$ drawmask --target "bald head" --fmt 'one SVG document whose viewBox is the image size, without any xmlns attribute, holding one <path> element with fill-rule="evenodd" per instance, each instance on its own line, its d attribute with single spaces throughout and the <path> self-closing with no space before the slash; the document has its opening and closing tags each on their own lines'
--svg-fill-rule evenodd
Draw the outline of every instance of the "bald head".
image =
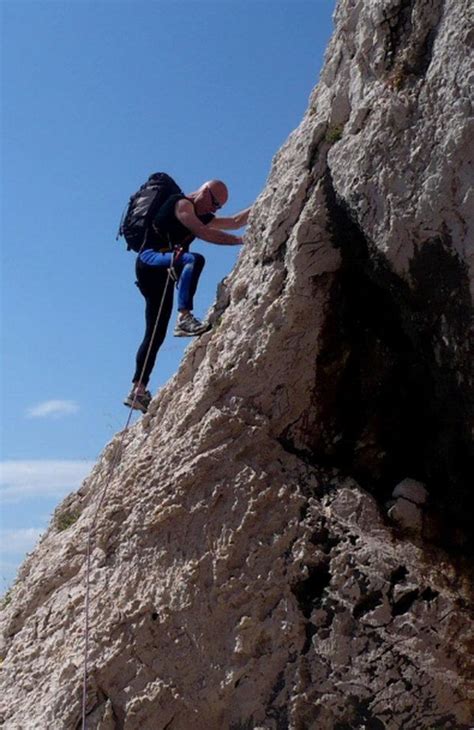
<svg viewBox="0 0 474 730">
<path fill-rule="evenodd" d="M 228 190 L 226 184 L 219 180 L 213 179 L 202 184 L 196 192 L 186 196 L 193 201 L 198 215 L 210 213 L 215 214 L 218 210 L 224 206 L 228 199 Z"/>
<path fill-rule="evenodd" d="M 200 190 L 206 189 L 206 188 L 210 190 L 214 199 L 218 201 L 221 208 L 227 202 L 228 198 L 228 191 L 227 187 L 224 182 L 214 179 L 206 182 L 201 186 Z"/>
</svg>

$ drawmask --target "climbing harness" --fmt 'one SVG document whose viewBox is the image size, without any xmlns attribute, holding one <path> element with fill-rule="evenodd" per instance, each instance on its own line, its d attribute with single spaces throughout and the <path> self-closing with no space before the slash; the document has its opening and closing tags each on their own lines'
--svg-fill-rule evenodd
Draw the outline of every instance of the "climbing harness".
<svg viewBox="0 0 474 730">
<path fill-rule="evenodd" d="M 86 563 L 86 579 L 84 609 L 85 618 L 84 629 L 84 654 L 82 700 L 82 730 L 87 730 L 86 721 L 87 688 L 88 670 L 90 624 L 89 616 L 90 610 L 90 587 L 91 553 L 93 533 L 99 511 L 103 504 L 114 471 L 121 458 L 125 436 L 129 428 L 136 401 L 137 388 L 136 386 L 131 407 L 117 447 L 110 462 L 103 489 L 87 534 Z M 178 281 L 174 265 L 182 253 L 182 249 L 175 249 L 173 253 L 172 259 L 168 269 L 166 281 L 150 342 L 137 386 L 141 385 L 146 367 L 148 362 L 168 289 L 169 283 Z"/>
</svg>

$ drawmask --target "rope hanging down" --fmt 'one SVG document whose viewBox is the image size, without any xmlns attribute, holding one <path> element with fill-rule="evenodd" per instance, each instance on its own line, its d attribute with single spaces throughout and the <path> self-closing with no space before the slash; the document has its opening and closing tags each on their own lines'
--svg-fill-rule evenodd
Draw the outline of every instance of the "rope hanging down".
<svg viewBox="0 0 474 730">
<path fill-rule="evenodd" d="M 84 635 L 84 654 L 82 700 L 82 730 L 87 730 L 86 721 L 87 688 L 88 672 L 89 644 L 90 623 L 89 619 L 90 607 L 90 577 L 92 544 L 93 532 L 99 511 L 103 503 L 115 468 L 120 460 L 122 454 L 124 439 L 130 424 L 137 396 L 137 387 L 136 387 L 132 404 L 118 445 L 109 466 L 103 489 L 87 534 L 86 563 L 86 578 L 84 612 L 85 616 Z M 141 385 L 156 333 L 170 281 L 176 281 L 176 276 L 173 266 L 175 260 L 173 255 L 170 266 L 167 270 L 167 278 L 146 356 L 137 386 Z"/>
</svg>

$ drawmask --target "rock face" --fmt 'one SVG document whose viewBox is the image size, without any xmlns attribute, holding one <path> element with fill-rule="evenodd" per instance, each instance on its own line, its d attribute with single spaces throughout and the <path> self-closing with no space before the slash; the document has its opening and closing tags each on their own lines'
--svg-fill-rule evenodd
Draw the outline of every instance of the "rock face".
<svg viewBox="0 0 474 730">
<path fill-rule="evenodd" d="M 87 706 L 89 730 L 284 730 L 467 728 L 474 722 L 469 704 L 469 595 L 466 565 L 472 496 L 469 474 L 472 415 L 472 352 L 469 340 L 473 275 L 472 208 L 467 141 L 472 131 L 469 54 L 474 41 L 466 0 L 341 0 L 336 11 L 336 28 L 321 78 L 302 123 L 276 157 L 267 184 L 253 212 L 245 246 L 234 272 L 220 287 L 212 331 L 190 345 L 178 373 L 153 401 L 148 414 L 108 446 L 88 481 L 59 507 L 52 525 L 24 566 L 3 610 L 2 716 L 5 729 L 80 727 L 86 534 L 103 490 L 107 489 L 94 532 L 91 578 L 90 667 Z"/>
</svg>

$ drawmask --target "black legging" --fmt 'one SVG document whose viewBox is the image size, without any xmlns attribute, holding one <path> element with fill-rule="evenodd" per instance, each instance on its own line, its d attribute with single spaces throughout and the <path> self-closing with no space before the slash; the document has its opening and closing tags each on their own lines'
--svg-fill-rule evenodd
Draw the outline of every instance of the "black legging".
<svg viewBox="0 0 474 730">
<path fill-rule="evenodd" d="M 146 302 L 145 316 L 146 326 L 144 338 L 138 350 L 136 358 L 136 369 L 133 378 L 133 383 L 138 383 L 141 375 L 141 383 L 145 386 L 147 385 L 155 362 L 158 351 L 165 338 L 173 304 L 173 296 L 174 284 L 173 280 L 168 280 L 168 270 L 163 268 L 150 266 L 142 263 L 137 259 L 136 269 L 137 285 Z M 145 368 L 142 374 L 156 321 L 165 289 L 166 290 L 156 331 Z"/>
</svg>

